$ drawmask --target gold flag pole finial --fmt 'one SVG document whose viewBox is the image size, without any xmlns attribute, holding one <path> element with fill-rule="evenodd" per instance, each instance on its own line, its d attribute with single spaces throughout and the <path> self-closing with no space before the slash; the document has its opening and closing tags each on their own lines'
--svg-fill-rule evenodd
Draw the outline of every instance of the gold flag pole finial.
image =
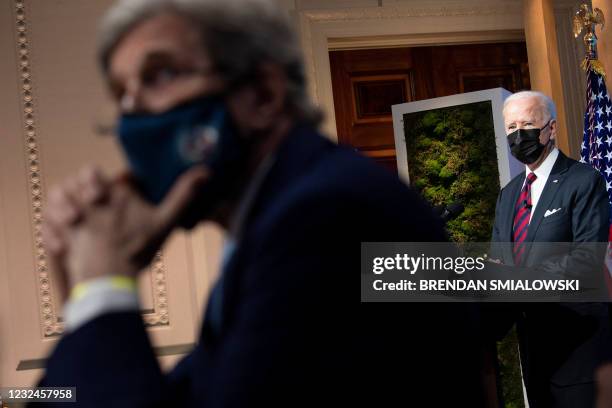
<svg viewBox="0 0 612 408">
<path fill-rule="evenodd" d="M 595 33 L 596 24 L 603 28 L 605 21 L 603 13 L 599 8 L 594 8 L 592 12 L 587 4 L 582 4 L 573 18 L 573 31 L 576 39 L 583 30 L 584 34 L 583 40 L 586 48 L 586 55 L 581 65 L 584 70 L 588 70 L 589 66 L 592 70 L 605 77 L 605 71 L 602 63 L 597 58 L 597 37 Z"/>
</svg>

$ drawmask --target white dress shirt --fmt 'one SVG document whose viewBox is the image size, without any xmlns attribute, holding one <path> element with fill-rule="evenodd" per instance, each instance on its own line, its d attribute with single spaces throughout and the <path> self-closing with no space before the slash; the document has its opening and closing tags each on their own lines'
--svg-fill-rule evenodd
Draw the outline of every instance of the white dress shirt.
<svg viewBox="0 0 612 408">
<path fill-rule="evenodd" d="M 530 216 L 530 223 L 545 185 L 559 154 L 559 150 L 555 147 L 548 155 L 546 159 L 542 162 L 540 166 L 533 171 L 537 177 L 535 181 L 531 184 L 531 198 L 532 206 Z M 527 165 L 526 168 L 526 173 L 527 175 L 532 172 Z"/>
</svg>

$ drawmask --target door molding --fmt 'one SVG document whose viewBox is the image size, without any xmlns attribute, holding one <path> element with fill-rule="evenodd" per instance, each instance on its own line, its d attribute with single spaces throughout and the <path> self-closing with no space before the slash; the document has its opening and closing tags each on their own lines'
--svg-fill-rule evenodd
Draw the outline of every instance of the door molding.
<svg viewBox="0 0 612 408">
<path fill-rule="evenodd" d="M 521 2 L 511 2 L 499 0 L 483 6 L 475 3 L 465 5 L 454 3 L 450 5 L 430 4 L 423 2 L 420 7 L 397 5 L 377 7 L 310 10 L 296 11 L 299 21 L 306 68 L 312 98 L 319 105 L 326 118 L 322 129 L 332 140 L 337 141 L 336 122 L 333 101 L 329 55 L 330 50 L 358 48 L 376 48 L 427 45 L 437 44 L 442 45 L 487 42 L 508 42 L 524 40 L 522 8 Z"/>
</svg>

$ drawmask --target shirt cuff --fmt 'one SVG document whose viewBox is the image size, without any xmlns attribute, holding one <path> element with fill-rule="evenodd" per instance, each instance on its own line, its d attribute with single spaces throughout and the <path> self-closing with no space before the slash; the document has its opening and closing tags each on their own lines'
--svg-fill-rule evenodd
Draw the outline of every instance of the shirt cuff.
<svg viewBox="0 0 612 408">
<path fill-rule="evenodd" d="M 65 328 L 67 332 L 74 331 L 88 322 L 104 314 L 112 312 L 133 311 L 139 311 L 140 307 L 137 289 L 137 284 L 134 278 L 123 276 L 107 276 L 86 281 L 78 284 L 71 290 L 70 297 L 64 308 Z"/>
</svg>

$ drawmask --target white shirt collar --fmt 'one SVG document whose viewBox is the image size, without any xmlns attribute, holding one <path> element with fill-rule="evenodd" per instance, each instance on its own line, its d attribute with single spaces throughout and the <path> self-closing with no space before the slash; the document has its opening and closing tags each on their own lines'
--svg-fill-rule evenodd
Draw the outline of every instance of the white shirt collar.
<svg viewBox="0 0 612 408">
<path fill-rule="evenodd" d="M 557 159 L 559 154 L 559 151 L 555 146 L 552 151 L 548 155 L 546 159 L 542 162 L 540 166 L 533 171 L 536 175 L 538 179 L 543 180 L 548 178 Z M 526 175 L 532 172 L 526 164 Z"/>
</svg>

